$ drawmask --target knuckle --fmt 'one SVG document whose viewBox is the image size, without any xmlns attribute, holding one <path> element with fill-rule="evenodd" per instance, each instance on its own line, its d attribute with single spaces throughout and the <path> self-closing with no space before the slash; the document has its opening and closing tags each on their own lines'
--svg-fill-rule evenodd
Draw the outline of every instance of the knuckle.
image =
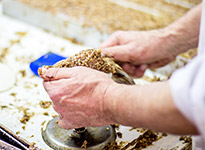
<svg viewBox="0 0 205 150">
<path fill-rule="evenodd" d="M 134 45 L 130 45 L 128 49 L 128 58 L 130 62 L 135 62 L 136 60 L 136 54 L 135 56 L 136 52 L 136 49 L 135 51 L 136 47 Z"/>
<path fill-rule="evenodd" d="M 53 76 L 56 77 L 57 77 L 60 72 L 60 68 L 55 68 L 53 72 Z"/>
<path fill-rule="evenodd" d="M 124 31 L 119 30 L 121 31 L 117 31 L 113 34 L 117 37 L 121 37 L 119 36 L 124 35 Z"/>
</svg>

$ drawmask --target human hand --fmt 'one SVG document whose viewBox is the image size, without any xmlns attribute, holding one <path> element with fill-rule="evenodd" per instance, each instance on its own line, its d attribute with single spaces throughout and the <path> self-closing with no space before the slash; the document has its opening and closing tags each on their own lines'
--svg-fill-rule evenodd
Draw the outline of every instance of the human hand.
<svg viewBox="0 0 205 150">
<path fill-rule="evenodd" d="M 52 101 L 53 101 L 53 106 L 57 113 L 58 112 L 60 116 L 59 123 L 58 123 L 60 127 L 68 129 L 74 128 L 78 128 L 88 126 L 102 126 L 107 125 L 113 123 L 112 113 L 110 113 L 109 104 L 112 101 L 107 101 L 106 93 L 108 88 L 114 84 L 116 84 L 112 79 L 108 77 L 105 73 L 88 68 L 84 67 L 74 67 L 72 68 L 53 68 L 47 69 L 42 71 L 41 76 L 44 80 L 44 86 Z"/>
<path fill-rule="evenodd" d="M 173 40 L 171 36 L 169 38 L 168 33 L 168 32 L 162 29 L 161 30 L 143 31 L 119 31 L 110 36 L 110 38 L 101 44 L 102 52 L 106 55 L 112 57 L 121 64 L 122 68 L 129 74 L 133 76 L 140 77 L 144 74 L 146 68 L 154 69 L 165 65 L 174 60 L 176 56 L 180 53 L 178 49 L 176 47 L 175 42 L 171 41 Z"/>
</svg>

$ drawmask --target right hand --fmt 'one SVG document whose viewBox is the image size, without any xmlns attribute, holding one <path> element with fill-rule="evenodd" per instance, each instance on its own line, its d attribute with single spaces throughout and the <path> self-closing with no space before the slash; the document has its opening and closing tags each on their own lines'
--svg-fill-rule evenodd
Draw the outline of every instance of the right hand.
<svg viewBox="0 0 205 150">
<path fill-rule="evenodd" d="M 68 129 L 74 128 L 78 128 L 87 126 L 91 126 L 95 127 L 100 126 L 104 126 L 110 124 L 116 123 L 114 113 L 115 115 L 114 103 L 114 99 L 110 99 L 110 89 L 119 87 L 118 84 L 113 81 L 108 75 L 104 73 L 87 67 L 78 66 L 71 68 L 42 68 L 40 76 L 44 79 L 44 87 L 47 92 L 53 103 L 53 107 L 60 117 L 58 123 L 60 127 Z"/>
<path fill-rule="evenodd" d="M 119 61 L 122 67 L 126 72 L 132 76 L 139 77 L 143 76 L 144 72 L 145 72 L 146 68 L 154 69 L 165 65 L 174 60 L 176 56 L 180 53 L 178 49 L 176 48 L 171 36 L 168 36 L 168 34 L 165 30 L 161 29 L 162 30 L 142 31 L 118 31 L 111 35 L 109 39 L 102 43 L 101 48 L 102 48 L 102 52 L 106 55 L 112 57 L 117 61 Z"/>
</svg>

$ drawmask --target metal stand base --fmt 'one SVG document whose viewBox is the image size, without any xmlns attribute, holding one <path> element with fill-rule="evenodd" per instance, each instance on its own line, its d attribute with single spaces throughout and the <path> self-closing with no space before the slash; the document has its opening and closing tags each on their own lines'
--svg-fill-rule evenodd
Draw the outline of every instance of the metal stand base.
<svg viewBox="0 0 205 150">
<path fill-rule="evenodd" d="M 68 130 L 60 128 L 57 124 L 58 117 L 56 117 L 50 121 L 47 125 L 45 129 L 46 130 L 42 130 L 42 136 L 45 142 L 52 148 L 56 150 L 79 150 L 83 149 L 92 150 L 101 150 L 111 142 L 115 140 L 116 136 L 115 131 L 112 126 L 96 127 L 86 127 L 84 132 L 82 133 L 76 133 L 75 129 Z"/>
</svg>

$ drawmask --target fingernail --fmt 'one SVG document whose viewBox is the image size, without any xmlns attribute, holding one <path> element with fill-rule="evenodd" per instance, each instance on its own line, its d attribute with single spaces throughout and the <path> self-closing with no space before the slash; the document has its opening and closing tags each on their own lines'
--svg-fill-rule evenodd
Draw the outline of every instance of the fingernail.
<svg viewBox="0 0 205 150">
<path fill-rule="evenodd" d="M 41 77 L 44 73 L 45 75 L 46 70 L 50 67 L 48 66 L 43 66 L 38 69 L 38 73 Z"/>
<path fill-rule="evenodd" d="M 142 64 L 140 67 L 141 70 L 145 70 L 147 68 L 147 64 Z"/>
<path fill-rule="evenodd" d="M 102 43 L 100 46 L 100 48 L 105 48 L 106 47 L 106 43 Z"/>
<path fill-rule="evenodd" d="M 111 53 L 112 52 L 107 50 L 105 51 L 102 50 L 102 52 L 103 56 L 107 56 L 108 57 L 113 58 L 113 54 Z M 104 50 L 105 50 L 105 49 L 104 48 Z"/>
</svg>

